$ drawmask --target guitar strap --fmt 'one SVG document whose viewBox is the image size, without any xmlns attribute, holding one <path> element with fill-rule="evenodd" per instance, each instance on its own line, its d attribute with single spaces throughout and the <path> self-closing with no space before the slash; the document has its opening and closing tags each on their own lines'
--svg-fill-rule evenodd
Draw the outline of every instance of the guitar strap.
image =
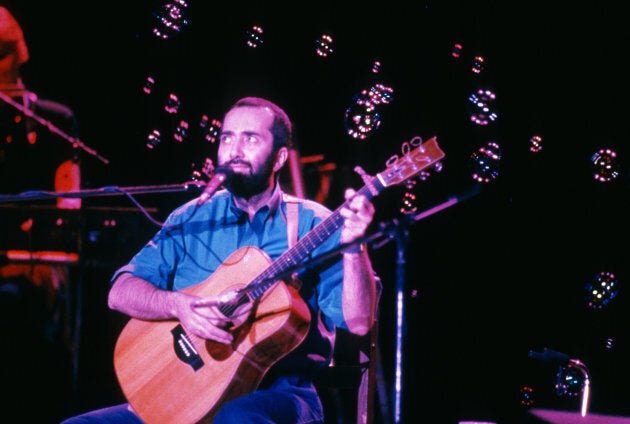
<svg viewBox="0 0 630 424">
<path fill-rule="evenodd" d="M 299 202 L 297 198 L 283 193 L 283 199 L 286 203 L 286 210 L 287 236 L 288 248 L 290 249 L 297 243 L 298 237 L 298 217 L 299 219 L 298 208 Z M 301 284 L 295 272 L 287 283 L 299 290 Z"/>
<path fill-rule="evenodd" d="M 284 194 L 283 198 L 287 205 L 287 230 L 288 246 L 290 250 L 296 243 L 298 239 L 298 206 L 299 202 L 294 197 Z"/>
</svg>

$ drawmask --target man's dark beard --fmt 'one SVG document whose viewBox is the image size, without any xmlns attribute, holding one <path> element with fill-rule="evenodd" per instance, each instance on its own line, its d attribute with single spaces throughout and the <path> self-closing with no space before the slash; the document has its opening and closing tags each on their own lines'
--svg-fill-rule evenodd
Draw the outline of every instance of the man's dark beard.
<svg viewBox="0 0 630 424">
<path fill-rule="evenodd" d="M 233 195 L 246 199 L 261 193 L 268 188 L 268 182 L 273 170 L 274 159 L 275 155 L 270 155 L 260 172 L 253 174 L 249 174 L 231 173 L 225 186 Z"/>
</svg>

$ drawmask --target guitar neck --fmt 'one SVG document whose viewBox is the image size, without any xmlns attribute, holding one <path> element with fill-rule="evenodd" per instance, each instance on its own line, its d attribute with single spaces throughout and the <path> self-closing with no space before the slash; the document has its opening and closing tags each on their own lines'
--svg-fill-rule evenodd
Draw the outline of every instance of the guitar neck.
<svg viewBox="0 0 630 424">
<path fill-rule="evenodd" d="M 311 253 L 343 225 L 344 219 L 340 212 L 343 208 L 348 206 L 348 201 L 346 201 L 296 243 L 293 247 L 280 256 L 253 281 L 247 287 L 244 294 L 239 301 L 254 300 L 260 298 L 268 288 L 272 286 L 281 274 L 295 266 Z M 402 158 L 394 157 L 395 161 L 390 160 L 386 169 L 375 176 L 364 176 L 365 185 L 356 194 L 372 199 L 386 187 L 403 182 L 444 157 L 444 153 L 438 145 L 435 136 L 428 141 L 417 146 L 411 151 L 411 146 L 406 142 Z"/>
<path fill-rule="evenodd" d="M 346 201 L 296 243 L 292 248 L 288 250 L 279 257 L 254 280 L 249 286 L 249 298 L 252 300 L 258 299 L 276 280 L 279 275 L 298 264 L 331 236 L 336 231 L 343 225 L 344 218 L 339 211 L 348 205 L 348 201 Z M 363 195 L 370 199 L 380 192 L 384 187 L 377 177 L 371 177 L 370 182 L 360 189 L 357 194 Z"/>
</svg>

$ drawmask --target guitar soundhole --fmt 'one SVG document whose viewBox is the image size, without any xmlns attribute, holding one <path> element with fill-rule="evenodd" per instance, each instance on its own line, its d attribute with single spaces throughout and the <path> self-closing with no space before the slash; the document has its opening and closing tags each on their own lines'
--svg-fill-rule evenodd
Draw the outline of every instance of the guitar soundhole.
<svg viewBox="0 0 630 424">
<path fill-rule="evenodd" d="M 221 361 L 227 359 L 236 351 L 238 346 L 242 343 L 247 336 L 251 326 L 249 320 L 242 324 L 237 326 L 232 324 L 228 327 L 233 335 L 234 339 L 231 344 L 224 344 L 208 340 L 206 342 L 206 347 L 207 351 L 214 360 Z"/>
<path fill-rule="evenodd" d="M 191 366 L 196 371 L 202 367 L 204 363 L 194 346 L 181 325 L 178 325 L 171 330 L 173 337 L 173 346 L 176 356 L 183 362 Z"/>
<path fill-rule="evenodd" d="M 230 357 L 234 351 L 232 345 L 225 344 L 207 340 L 206 343 L 206 348 L 208 352 L 212 358 L 218 361 L 222 361 Z"/>
</svg>

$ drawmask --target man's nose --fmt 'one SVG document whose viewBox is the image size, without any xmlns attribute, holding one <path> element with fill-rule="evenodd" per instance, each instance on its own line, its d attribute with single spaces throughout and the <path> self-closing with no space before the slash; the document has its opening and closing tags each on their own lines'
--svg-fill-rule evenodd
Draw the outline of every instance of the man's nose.
<svg viewBox="0 0 630 424">
<path fill-rule="evenodd" d="M 243 153 L 243 142 L 240 138 L 236 138 L 230 145 L 229 154 L 231 158 L 235 158 L 242 157 Z"/>
</svg>

